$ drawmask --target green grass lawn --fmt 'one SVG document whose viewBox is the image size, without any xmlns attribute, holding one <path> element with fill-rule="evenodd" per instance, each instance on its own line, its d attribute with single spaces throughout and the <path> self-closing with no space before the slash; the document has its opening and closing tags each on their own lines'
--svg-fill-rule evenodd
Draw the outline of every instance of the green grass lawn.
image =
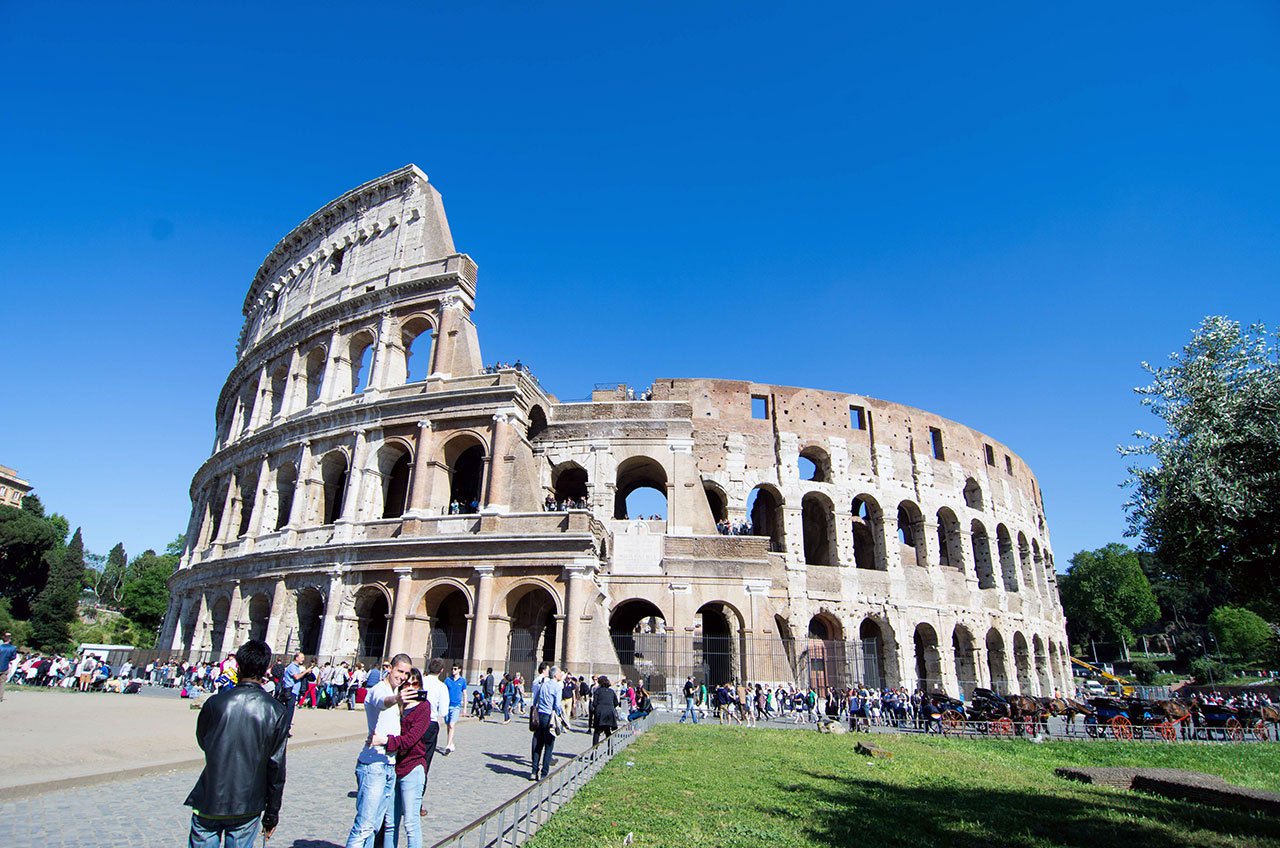
<svg viewBox="0 0 1280 848">
<path fill-rule="evenodd" d="M 1280 820 L 1066 781 L 1052 775 L 1062 765 L 1154 766 L 1200 770 L 1246 786 L 1280 791 L 1280 745 L 1146 744 L 1142 743 L 989 741 L 864 734 L 832 736 L 809 731 L 661 725 L 619 755 L 536 835 L 532 846 L 619 846 L 629 832 L 637 846 L 807 848 L 811 846 L 910 847 L 964 846 L 1173 848 L 1177 846 L 1280 846 Z M 893 760 L 857 755 L 854 744 L 867 738 L 895 754 Z"/>
</svg>

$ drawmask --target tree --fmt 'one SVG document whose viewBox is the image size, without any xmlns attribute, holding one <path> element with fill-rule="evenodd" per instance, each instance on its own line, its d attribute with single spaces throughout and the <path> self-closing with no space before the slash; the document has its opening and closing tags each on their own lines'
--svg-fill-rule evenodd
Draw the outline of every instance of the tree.
<svg viewBox="0 0 1280 848">
<path fill-rule="evenodd" d="M 32 604 L 45 585 L 48 572 L 47 555 L 61 547 L 65 534 L 45 516 L 42 503 L 36 495 L 28 495 L 23 499 L 21 507 L 0 506 L 0 596 L 10 600 L 12 614 L 19 619 L 25 619 L 30 615 Z"/>
<path fill-rule="evenodd" d="M 1174 572 L 1185 587 L 1207 586 L 1213 607 L 1228 601 L 1274 618 L 1280 611 L 1280 346 L 1261 323 L 1242 330 L 1239 324 L 1224 317 L 1207 316 L 1183 350 L 1170 356 L 1171 365 L 1158 368 L 1142 363 L 1153 379 L 1150 385 L 1135 390 L 1147 408 L 1164 421 L 1164 434 L 1138 432 L 1139 445 L 1121 448 L 1123 455 L 1147 458 L 1148 462 L 1131 466 L 1126 484 L 1134 490 L 1127 504 L 1129 535 L 1140 536 L 1145 546 Z"/>
<path fill-rule="evenodd" d="M 1220 649 L 1228 655 L 1248 662 L 1261 660 L 1267 655 L 1273 639 L 1273 632 L 1267 622 L 1251 610 L 1232 607 L 1219 607 L 1209 616 L 1208 623 Z"/>
<path fill-rule="evenodd" d="M 125 580 L 127 561 L 125 550 L 122 543 L 117 543 L 110 551 L 94 588 L 99 597 L 107 604 L 118 604 L 121 599 L 121 594 Z"/>
<path fill-rule="evenodd" d="M 131 562 L 128 569 L 130 576 L 123 588 L 121 606 L 123 612 L 130 620 L 152 631 L 160 625 L 167 610 L 168 602 L 167 580 L 174 572 L 177 558 L 169 554 L 158 556 L 149 548 Z"/>
<path fill-rule="evenodd" d="M 1125 657 L 1135 631 L 1159 620 L 1160 610 L 1147 579 L 1142 570 L 1137 552 L 1120 543 L 1112 543 L 1100 549 L 1079 552 L 1072 557 L 1070 569 L 1058 579 L 1059 591 L 1071 634 L 1080 644 L 1094 637 L 1106 642 L 1118 642 Z"/>
<path fill-rule="evenodd" d="M 48 579 L 32 607 L 31 625 L 33 642 L 37 647 L 48 650 L 63 650 L 70 642 L 70 623 L 75 618 L 83 581 L 84 565 L 84 553 L 81 532 L 78 527 L 72 539 L 65 549 L 50 551 L 45 556 L 48 566 Z"/>
</svg>

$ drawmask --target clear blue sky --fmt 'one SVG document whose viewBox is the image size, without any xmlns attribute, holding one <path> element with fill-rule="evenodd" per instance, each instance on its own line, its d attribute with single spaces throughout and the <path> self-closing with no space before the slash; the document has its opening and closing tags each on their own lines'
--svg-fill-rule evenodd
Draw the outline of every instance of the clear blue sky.
<svg viewBox="0 0 1280 848">
<path fill-rule="evenodd" d="M 456 244 L 480 264 L 478 321 L 486 360 L 522 358 L 562 398 L 584 397 L 596 381 L 646 382 L 661 376 L 715 376 L 856 392 L 925 408 L 983 430 L 1017 450 L 1041 479 L 1057 560 L 1123 537 L 1124 464 L 1115 447 L 1152 425 L 1130 390 L 1145 381 L 1140 360 L 1161 361 L 1210 312 L 1275 323 L 1280 252 L 1280 7 L 1274 3 L 1073 5 L 1055 10 L 947 4 L 861 11 L 844 4 L 671 4 L 619 10 L 603 4 L 49 4 L 0 2 L 0 69 L 7 84 L 0 119 L 0 311 L 7 347 L 0 383 L 0 460 L 31 480 L 47 506 L 83 526 L 90 550 L 159 548 L 187 527 L 190 477 L 212 448 L 214 402 L 232 364 L 244 291 L 271 246 L 312 211 L 357 184 L 414 161 L 443 193 Z"/>
</svg>

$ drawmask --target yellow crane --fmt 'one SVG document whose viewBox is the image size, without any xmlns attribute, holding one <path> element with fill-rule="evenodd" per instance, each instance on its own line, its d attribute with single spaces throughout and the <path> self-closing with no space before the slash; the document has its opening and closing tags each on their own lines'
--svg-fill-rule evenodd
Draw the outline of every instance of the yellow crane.
<svg viewBox="0 0 1280 848">
<path fill-rule="evenodd" d="M 1102 669 L 1071 656 L 1072 663 L 1082 667 L 1097 675 L 1110 681 L 1115 684 L 1123 696 L 1130 697 L 1134 694 L 1134 687 L 1129 681 L 1111 674 Z"/>
</svg>

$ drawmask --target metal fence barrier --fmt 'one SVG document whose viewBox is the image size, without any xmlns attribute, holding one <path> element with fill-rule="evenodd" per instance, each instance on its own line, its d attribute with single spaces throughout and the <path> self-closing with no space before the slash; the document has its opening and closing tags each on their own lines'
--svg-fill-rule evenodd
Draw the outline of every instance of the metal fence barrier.
<svg viewBox="0 0 1280 848">
<path fill-rule="evenodd" d="M 651 729 L 655 720 L 651 713 L 620 728 L 608 738 L 555 770 L 547 777 L 434 845 L 433 848 L 502 848 L 521 845 L 533 836 L 555 811 L 565 804 L 614 756 L 628 746 L 638 736 Z"/>
</svg>

